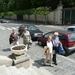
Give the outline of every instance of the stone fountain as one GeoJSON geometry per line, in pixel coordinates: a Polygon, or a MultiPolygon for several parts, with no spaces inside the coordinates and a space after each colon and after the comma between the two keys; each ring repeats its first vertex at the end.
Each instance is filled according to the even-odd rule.
{"type": "Polygon", "coordinates": [[[11,47],[11,51],[14,53],[12,54],[19,55],[19,56],[26,53],[27,49],[26,45],[22,44],[18,44],[20,45],[15,45],[11,47]]]}
{"type": "Polygon", "coordinates": [[[11,55],[13,58],[13,65],[14,65],[19,68],[19,67],[23,67],[22,66],[26,68],[28,68],[30,65],[30,56],[26,53],[27,49],[27,46],[23,44],[18,44],[20,45],[15,45],[11,47],[12,55],[11,55]]]}

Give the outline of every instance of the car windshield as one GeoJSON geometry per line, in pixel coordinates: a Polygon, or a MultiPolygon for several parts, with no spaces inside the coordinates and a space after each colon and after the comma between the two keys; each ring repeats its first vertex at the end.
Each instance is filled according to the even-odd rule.
{"type": "Polygon", "coordinates": [[[22,25],[19,27],[24,28],[28,26],[22,25]]]}
{"type": "Polygon", "coordinates": [[[75,32],[74,34],[70,34],[69,36],[69,40],[70,42],[75,41],[75,32]]]}
{"type": "Polygon", "coordinates": [[[28,26],[28,30],[39,30],[37,27],[33,26],[28,26]]]}
{"type": "Polygon", "coordinates": [[[49,38],[47,37],[52,36],[53,38],[54,34],[55,33],[48,33],[44,35],[44,38],[49,38]]]}
{"type": "Polygon", "coordinates": [[[68,31],[74,31],[75,33],[75,28],[68,28],[68,31]]]}

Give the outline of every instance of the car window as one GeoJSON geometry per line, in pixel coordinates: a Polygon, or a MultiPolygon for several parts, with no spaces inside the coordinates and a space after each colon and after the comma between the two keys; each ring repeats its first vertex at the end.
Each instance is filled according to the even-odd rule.
{"type": "Polygon", "coordinates": [[[48,36],[52,36],[53,38],[54,34],[52,33],[48,33],[44,35],[44,38],[48,38],[48,36]]]}
{"type": "Polygon", "coordinates": [[[68,28],[68,31],[75,31],[75,28],[68,28]]]}
{"type": "Polygon", "coordinates": [[[70,34],[69,36],[69,40],[70,42],[75,41],[75,34],[70,34]]]}
{"type": "Polygon", "coordinates": [[[59,34],[58,36],[60,41],[65,41],[66,40],[66,36],[62,35],[64,34],[59,34]]]}
{"type": "Polygon", "coordinates": [[[22,25],[19,27],[24,28],[28,26],[22,25]]]}
{"type": "Polygon", "coordinates": [[[39,30],[37,27],[33,26],[28,26],[28,30],[39,30]]]}

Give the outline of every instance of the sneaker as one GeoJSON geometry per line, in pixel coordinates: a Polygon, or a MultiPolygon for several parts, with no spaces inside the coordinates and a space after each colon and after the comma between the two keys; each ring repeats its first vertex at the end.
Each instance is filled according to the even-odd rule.
{"type": "Polygon", "coordinates": [[[57,65],[57,63],[54,64],[57,65]]]}
{"type": "Polygon", "coordinates": [[[55,66],[51,65],[49,66],[53,67],[55,66]]]}
{"type": "Polygon", "coordinates": [[[46,64],[43,64],[43,66],[46,66],[46,64]]]}
{"type": "Polygon", "coordinates": [[[30,47],[27,47],[28,50],[30,47]]]}
{"type": "Polygon", "coordinates": [[[56,63],[52,63],[56,65],[58,64],[56,63]]]}
{"type": "Polygon", "coordinates": [[[46,66],[45,62],[44,64],[43,62],[43,66],[46,66]]]}

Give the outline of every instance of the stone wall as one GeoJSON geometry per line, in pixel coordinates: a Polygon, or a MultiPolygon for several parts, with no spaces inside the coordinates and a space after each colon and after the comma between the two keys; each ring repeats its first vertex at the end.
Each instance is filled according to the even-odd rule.
{"type": "MultiPolygon", "coordinates": [[[[51,13],[47,15],[46,20],[46,21],[51,23],[52,24],[62,24],[62,20],[61,22],[62,16],[62,11],[60,11],[64,8],[62,7],[64,6],[61,5],[57,6],[57,9],[53,11],[49,12],[51,13]]],[[[26,21],[31,20],[29,21],[34,21],[35,23],[35,15],[29,15],[29,19],[28,20],[28,15],[23,15],[23,20],[26,21]]],[[[36,15],[36,18],[37,22],[44,22],[45,20],[45,16],[43,15],[36,15]]],[[[4,18],[8,19],[17,20],[17,15],[13,14],[15,15],[13,15],[9,17],[10,16],[5,16],[4,18]]]]}

